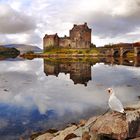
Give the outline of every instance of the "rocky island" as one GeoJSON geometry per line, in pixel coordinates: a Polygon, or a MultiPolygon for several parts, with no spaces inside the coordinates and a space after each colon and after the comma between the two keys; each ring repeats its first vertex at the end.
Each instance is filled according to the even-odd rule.
{"type": "Polygon", "coordinates": [[[3,57],[10,57],[14,58],[18,56],[20,53],[21,52],[14,48],[5,48],[4,46],[0,46],[0,56],[3,57]]]}

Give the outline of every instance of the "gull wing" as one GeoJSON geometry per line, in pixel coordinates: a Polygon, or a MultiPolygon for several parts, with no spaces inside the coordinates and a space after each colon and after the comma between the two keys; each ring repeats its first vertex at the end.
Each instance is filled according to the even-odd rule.
{"type": "Polygon", "coordinates": [[[120,112],[123,112],[124,110],[123,106],[119,99],[115,96],[112,96],[109,100],[109,105],[112,110],[120,112]]]}

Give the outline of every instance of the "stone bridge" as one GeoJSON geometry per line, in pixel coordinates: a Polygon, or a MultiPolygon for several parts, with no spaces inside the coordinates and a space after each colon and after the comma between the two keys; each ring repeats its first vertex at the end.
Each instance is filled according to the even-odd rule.
{"type": "Polygon", "coordinates": [[[117,57],[123,57],[127,55],[127,53],[131,52],[132,54],[133,52],[135,57],[140,56],[140,46],[135,46],[131,45],[133,46],[123,47],[118,47],[108,48],[104,48],[104,53],[107,55],[117,57]]]}
{"type": "Polygon", "coordinates": [[[112,57],[110,57],[105,59],[102,61],[106,64],[108,64],[115,65],[113,64],[122,65],[131,66],[140,67],[140,57],[136,57],[130,58],[129,59],[124,57],[120,57],[116,58],[112,57]]]}

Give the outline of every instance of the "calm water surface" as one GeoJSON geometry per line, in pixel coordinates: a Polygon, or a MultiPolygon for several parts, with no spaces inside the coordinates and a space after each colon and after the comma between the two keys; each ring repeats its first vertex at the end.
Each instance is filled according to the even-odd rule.
{"type": "Polygon", "coordinates": [[[61,128],[69,123],[78,121],[81,119],[85,118],[102,113],[106,111],[108,107],[107,102],[109,97],[107,93],[106,95],[105,89],[109,87],[113,87],[116,94],[124,104],[127,104],[135,102],[139,100],[140,92],[140,65],[139,61],[133,60],[115,60],[111,59],[107,60],[103,59],[99,61],[95,62],[79,61],[59,61],[59,62],[47,60],[39,59],[30,60],[16,59],[10,59],[6,60],[0,61],[0,139],[5,140],[14,140],[19,139],[20,136],[25,137],[29,136],[32,132],[45,130],[51,128],[61,128]]]}

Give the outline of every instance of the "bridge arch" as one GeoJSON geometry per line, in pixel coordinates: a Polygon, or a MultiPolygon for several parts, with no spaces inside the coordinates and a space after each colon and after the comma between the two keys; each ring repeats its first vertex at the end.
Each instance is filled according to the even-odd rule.
{"type": "Polygon", "coordinates": [[[115,57],[119,57],[120,55],[120,51],[118,50],[114,50],[113,56],[115,57]]]}
{"type": "Polygon", "coordinates": [[[140,56],[140,49],[137,54],[137,56],[140,56]]]}
{"type": "Polygon", "coordinates": [[[122,56],[126,57],[129,53],[130,56],[132,52],[133,53],[135,52],[133,50],[124,50],[122,56]]]}

